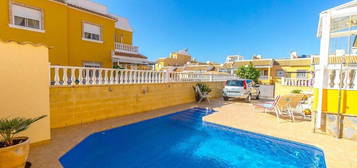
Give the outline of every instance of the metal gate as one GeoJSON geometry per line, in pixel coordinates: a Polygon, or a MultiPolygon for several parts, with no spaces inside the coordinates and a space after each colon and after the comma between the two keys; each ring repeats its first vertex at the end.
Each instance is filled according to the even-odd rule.
{"type": "Polygon", "coordinates": [[[260,93],[260,97],[265,98],[274,98],[275,85],[260,85],[260,89],[259,87],[260,93]]]}

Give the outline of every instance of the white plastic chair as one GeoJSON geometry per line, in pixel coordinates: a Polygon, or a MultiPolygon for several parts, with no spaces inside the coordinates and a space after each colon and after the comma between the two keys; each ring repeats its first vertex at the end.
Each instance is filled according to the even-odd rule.
{"type": "Polygon", "coordinates": [[[200,97],[199,101],[197,102],[200,103],[205,99],[208,101],[209,107],[211,107],[212,110],[210,99],[209,100],[210,95],[209,94],[204,92],[203,94],[198,86],[194,86],[195,88],[196,93],[198,93],[200,97]]]}

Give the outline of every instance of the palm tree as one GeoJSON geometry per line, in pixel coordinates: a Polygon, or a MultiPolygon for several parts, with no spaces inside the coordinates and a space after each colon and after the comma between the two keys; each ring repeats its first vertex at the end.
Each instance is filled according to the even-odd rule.
{"type": "Polygon", "coordinates": [[[14,141],[15,135],[25,130],[33,123],[47,116],[45,115],[35,118],[29,119],[18,117],[11,119],[0,119],[0,136],[2,137],[3,141],[3,147],[14,145],[14,141]]]}

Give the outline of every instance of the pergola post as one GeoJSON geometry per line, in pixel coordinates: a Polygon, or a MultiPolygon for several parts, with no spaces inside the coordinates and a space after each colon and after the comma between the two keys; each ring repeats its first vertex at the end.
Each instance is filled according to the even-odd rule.
{"type": "Polygon", "coordinates": [[[328,84],[328,68],[327,70],[328,62],[329,49],[330,39],[330,31],[331,17],[329,12],[327,12],[321,14],[321,33],[320,50],[320,54],[319,71],[316,75],[316,78],[318,90],[318,104],[317,109],[316,124],[316,128],[321,128],[321,123],[323,102],[323,98],[324,94],[323,90],[327,88],[328,84]]]}

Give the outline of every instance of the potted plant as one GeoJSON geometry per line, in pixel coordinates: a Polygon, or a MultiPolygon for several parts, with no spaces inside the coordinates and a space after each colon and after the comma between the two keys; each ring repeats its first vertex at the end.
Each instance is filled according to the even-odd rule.
{"type": "MultiPolygon", "coordinates": [[[[209,93],[213,90],[206,84],[202,83],[197,83],[196,86],[197,87],[200,89],[201,93],[209,93]]],[[[195,97],[196,101],[199,101],[201,97],[200,96],[196,91],[195,93],[195,97]]]]}
{"type": "Polygon", "coordinates": [[[29,151],[29,137],[15,137],[15,135],[25,130],[33,123],[47,116],[45,115],[35,118],[28,119],[19,117],[10,119],[0,119],[0,138],[1,136],[0,143],[0,168],[21,168],[25,167],[25,166],[29,151]]]}

